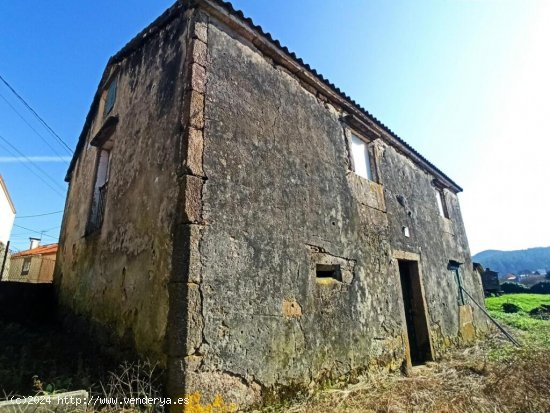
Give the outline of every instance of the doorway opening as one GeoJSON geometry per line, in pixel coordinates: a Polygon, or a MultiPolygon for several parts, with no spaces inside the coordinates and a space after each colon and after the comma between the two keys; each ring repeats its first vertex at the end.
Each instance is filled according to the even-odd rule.
{"type": "Polygon", "coordinates": [[[430,343],[426,314],[422,292],[419,269],[417,261],[398,260],[401,285],[405,314],[409,349],[412,365],[418,365],[433,360],[430,343]]]}

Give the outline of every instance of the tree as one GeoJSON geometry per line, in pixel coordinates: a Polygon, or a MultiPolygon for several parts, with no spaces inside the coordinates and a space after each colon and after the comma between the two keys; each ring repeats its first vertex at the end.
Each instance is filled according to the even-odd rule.
{"type": "Polygon", "coordinates": [[[519,283],[507,282],[505,282],[501,284],[501,289],[505,294],[516,293],[524,293],[529,292],[529,289],[525,286],[519,283]]]}
{"type": "Polygon", "coordinates": [[[550,282],[546,281],[542,281],[534,285],[529,289],[531,293],[540,294],[550,294],[550,282]]]}

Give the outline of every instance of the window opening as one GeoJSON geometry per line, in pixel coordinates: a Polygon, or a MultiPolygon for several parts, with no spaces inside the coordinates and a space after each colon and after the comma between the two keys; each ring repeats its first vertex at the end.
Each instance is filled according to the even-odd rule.
{"type": "Polygon", "coordinates": [[[440,216],[447,218],[449,218],[449,216],[447,207],[444,194],[443,189],[434,188],[438,209],[440,216]]]}
{"type": "Polygon", "coordinates": [[[95,181],[91,210],[88,227],[88,233],[92,232],[100,228],[103,222],[105,209],[108,185],[110,164],[110,151],[102,148],[100,151],[95,181]]]}
{"type": "Polygon", "coordinates": [[[25,257],[23,261],[21,275],[28,275],[30,271],[31,261],[32,257],[25,257]]]}
{"type": "Polygon", "coordinates": [[[373,179],[369,150],[367,143],[358,137],[354,134],[352,134],[351,143],[351,149],[353,162],[354,172],[358,175],[368,179],[372,181],[373,179]]]}
{"type": "Polygon", "coordinates": [[[322,279],[334,279],[338,281],[342,281],[342,275],[341,271],[340,264],[316,264],[316,277],[322,279]]]}
{"type": "Polygon", "coordinates": [[[107,93],[105,101],[103,117],[106,117],[112,110],[114,106],[116,99],[117,85],[117,81],[115,78],[110,84],[107,90],[107,93]]]}

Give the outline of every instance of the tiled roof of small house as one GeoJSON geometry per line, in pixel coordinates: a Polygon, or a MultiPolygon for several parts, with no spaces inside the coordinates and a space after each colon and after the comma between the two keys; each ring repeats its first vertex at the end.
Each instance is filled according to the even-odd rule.
{"type": "Polygon", "coordinates": [[[52,254],[57,252],[58,248],[58,245],[59,244],[56,243],[52,244],[42,245],[35,248],[22,251],[19,252],[11,255],[12,258],[27,256],[34,255],[39,255],[52,254]]]}

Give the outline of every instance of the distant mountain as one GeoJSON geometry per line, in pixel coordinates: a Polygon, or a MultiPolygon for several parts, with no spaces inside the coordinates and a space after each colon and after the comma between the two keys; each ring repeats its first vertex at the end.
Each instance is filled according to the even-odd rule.
{"type": "Polygon", "coordinates": [[[550,270],[550,247],[538,247],[522,250],[510,251],[488,250],[480,252],[472,257],[474,262],[478,262],[482,264],[484,268],[489,268],[492,270],[497,271],[502,275],[510,272],[517,273],[523,270],[529,270],[534,271],[540,269],[550,270]]]}

